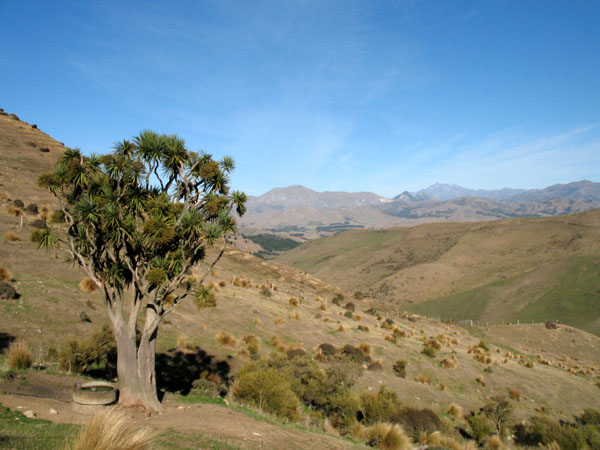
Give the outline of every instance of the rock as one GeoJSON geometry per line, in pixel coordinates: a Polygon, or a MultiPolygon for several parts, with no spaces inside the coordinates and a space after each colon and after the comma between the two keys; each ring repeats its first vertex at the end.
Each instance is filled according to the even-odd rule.
{"type": "Polygon", "coordinates": [[[31,419],[36,417],[36,415],[33,411],[29,410],[27,410],[22,414],[26,417],[31,419]]]}
{"type": "Polygon", "coordinates": [[[51,408],[49,409],[49,413],[54,415],[58,415],[58,413],[55,409],[51,408]]]}

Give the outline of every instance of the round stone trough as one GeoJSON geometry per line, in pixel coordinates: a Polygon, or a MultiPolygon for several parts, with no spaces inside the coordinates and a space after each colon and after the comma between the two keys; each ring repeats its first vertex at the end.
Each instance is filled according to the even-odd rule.
{"type": "Polygon", "coordinates": [[[101,405],[109,405],[116,402],[118,391],[117,387],[112,383],[100,381],[93,381],[79,384],[73,389],[72,398],[73,402],[80,405],[88,405],[92,406],[101,405]]]}

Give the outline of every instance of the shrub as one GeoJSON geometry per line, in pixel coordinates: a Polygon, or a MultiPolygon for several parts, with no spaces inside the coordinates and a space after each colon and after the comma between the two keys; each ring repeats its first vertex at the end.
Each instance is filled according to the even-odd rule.
{"type": "Polygon", "coordinates": [[[393,369],[397,376],[404,378],[406,377],[406,371],[407,361],[403,360],[398,360],[393,364],[393,369]]]}
{"type": "Polygon", "coordinates": [[[65,216],[62,210],[56,210],[51,214],[50,218],[50,222],[56,224],[60,224],[64,223],[64,218],[65,216]]]}
{"type": "Polygon", "coordinates": [[[225,332],[221,331],[215,337],[215,339],[220,345],[225,346],[236,347],[237,345],[237,341],[236,339],[225,332]]]}
{"type": "Polygon", "coordinates": [[[394,424],[386,423],[380,423],[368,428],[365,432],[367,444],[372,447],[376,447],[380,449],[393,450],[409,450],[413,448],[410,440],[406,435],[402,427],[394,424]]]}
{"type": "Polygon", "coordinates": [[[364,295],[359,291],[358,291],[354,293],[353,296],[355,299],[360,300],[364,299],[364,295]]]}
{"type": "Polygon", "coordinates": [[[259,293],[264,296],[267,297],[271,297],[272,293],[271,293],[270,289],[263,285],[264,286],[261,286],[259,293]]]}
{"type": "Polygon", "coordinates": [[[40,229],[35,229],[30,232],[30,241],[34,243],[39,245],[40,240],[44,233],[44,231],[40,229]]]}
{"type": "Polygon", "coordinates": [[[344,316],[347,318],[351,318],[349,319],[353,318],[353,313],[350,311],[346,311],[344,314],[344,316]]]}
{"type": "Polygon", "coordinates": [[[215,398],[219,396],[220,390],[218,384],[213,381],[206,378],[200,378],[192,382],[192,386],[190,390],[189,395],[200,395],[215,398]]]}
{"type": "Polygon", "coordinates": [[[23,342],[13,342],[9,347],[6,352],[6,356],[10,368],[19,370],[28,369],[32,364],[32,358],[30,353],[26,346],[23,342]]]}
{"type": "Polygon", "coordinates": [[[105,378],[113,378],[116,374],[116,362],[117,358],[116,343],[112,330],[107,323],[101,329],[92,335],[86,340],[71,340],[60,352],[58,356],[59,365],[61,369],[77,373],[88,374],[94,372],[101,371],[105,378]]]}
{"type": "Polygon", "coordinates": [[[12,279],[12,275],[10,271],[6,268],[4,266],[0,266],[0,282],[9,281],[12,279]]]}
{"type": "Polygon", "coordinates": [[[34,228],[41,229],[45,229],[47,226],[46,220],[42,219],[37,219],[33,221],[32,221],[30,225],[34,228]]]}
{"type": "Polygon", "coordinates": [[[515,443],[522,445],[534,446],[543,445],[547,445],[556,442],[562,450],[571,450],[587,448],[586,437],[582,429],[579,429],[571,424],[565,423],[561,423],[556,420],[549,417],[537,416],[530,419],[528,424],[525,423],[519,424],[514,428],[515,433],[515,443]]]}
{"type": "Polygon", "coordinates": [[[233,391],[236,398],[257,407],[262,410],[285,418],[294,422],[298,417],[298,410],[300,403],[290,386],[290,382],[276,370],[272,369],[257,369],[242,372],[239,377],[234,386],[233,391]]]}
{"type": "Polygon", "coordinates": [[[11,231],[7,231],[6,233],[5,231],[4,237],[6,241],[13,242],[22,241],[22,237],[19,235],[11,231]]]}
{"type": "Polygon", "coordinates": [[[89,424],[84,427],[76,440],[69,449],[74,450],[110,450],[114,449],[127,450],[150,450],[155,437],[154,433],[146,429],[134,430],[132,421],[123,411],[116,407],[112,407],[100,413],[93,418],[89,424]]]}
{"type": "Polygon", "coordinates": [[[366,361],[369,362],[370,358],[365,355],[362,350],[349,344],[347,344],[341,349],[341,353],[351,360],[357,363],[362,363],[366,361]]]}
{"type": "Polygon", "coordinates": [[[479,413],[477,414],[472,414],[467,417],[467,421],[471,429],[472,435],[479,445],[483,444],[490,435],[494,432],[494,428],[492,424],[488,418],[483,414],[479,413]]]}
{"type": "Polygon", "coordinates": [[[378,422],[385,422],[389,421],[393,414],[401,408],[401,404],[396,393],[388,390],[383,386],[381,386],[378,392],[365,392],[360,395],[360,401],[361,409],[364,418],[363,423],[367,425],[372,425],[378,422]]]}
{"type": "Polygon", "coordinates": [[[422,351],[422,353],[431,358],[434,358],[436,355],[436,349],[426,344],[424,344],[422,351]]]}
{"type": "Polygon", "coordinates": [[[19,295],[16,290],[10,283],[6,282],[0,282],[0,298],[9,299],[18,299],[19,295]]]}
{"type": "Polygon", "coordinates": [[[13,202],[13,206],[17,207],[18,208],[24,208],[24,206],[25,206],[23,201],[19,199],[15,199],[13,202]]]}
{"type": "Polygon", "coordinates": [[[351,302],[349,302],[343,307],[348,311],[354,312],[355,310],[355,304],[351,302]]]}
{"type": "Polygon", "coordinates": [[[420,432],[432,433],[443,428],[443,424],[437,414],[431,410],[426,408],[422,409],[410,407],[403,407],[392,415],[390,419],[393,423],[397,423],[403,426],[404,429],[416,439],[420,432]]]}
{"type": "Polygon", "coordinates": [[[37,204],[33,203],[30,204],[29,203],[25,209],[26,212],[31,215],[37,215],[39,211],[38,208],[37,204]]]}

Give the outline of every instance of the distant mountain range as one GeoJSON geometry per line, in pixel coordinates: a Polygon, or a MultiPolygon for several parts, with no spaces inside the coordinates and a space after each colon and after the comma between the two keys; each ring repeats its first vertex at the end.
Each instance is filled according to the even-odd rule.
{"type": "Polygon", "coordinates": [[[391,199],[367,192],[352,193],[344,192],[318,192],[299,185],[274,189],[258,197],[248,197],[248,214],[241,220],[242,227],[304,233],[307,238],[334,233],[349,228],[382,228],[401,225],[409,226],[429,222],[454,221],[476,221],[495,220],[513,217],[544,217],[561,215],[600,208],[600,183],[585,180],[566,184],[556,184],[543,189],[533,189],[529,190],[506,188],[495,190],[470,189],[455,185],[436,184],[417,192],[404,192],[391,199]]]}

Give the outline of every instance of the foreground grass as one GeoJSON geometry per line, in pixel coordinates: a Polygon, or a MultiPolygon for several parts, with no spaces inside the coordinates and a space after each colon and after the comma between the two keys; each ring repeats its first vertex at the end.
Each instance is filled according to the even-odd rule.
{"type": "Polygon", "coordinates": [[[0,448],[27,450],[48,450],[61,449],[76,436],[80,428],[79,426],[68,424],[55,424],[46,420],[34,419],[28,419],[19,412],[12,411],[0,405],[0,448]]]}
{"type": "MultiPolygon", "coordinates": [[[[28,419],[19,412],[10,410],[0,405],[0,449],[37,450],[62,450],[76,438],[82,426],[69,424],[56,424],[49,421],[38,419],[28,419]]],[[[185,433],[173,430],[169,430],[159,434],[154,443],[154,449],[159,450],[192,449],[200,448],[218,450],[236,450],[238,447],[194,433],[185,433]]]]}

